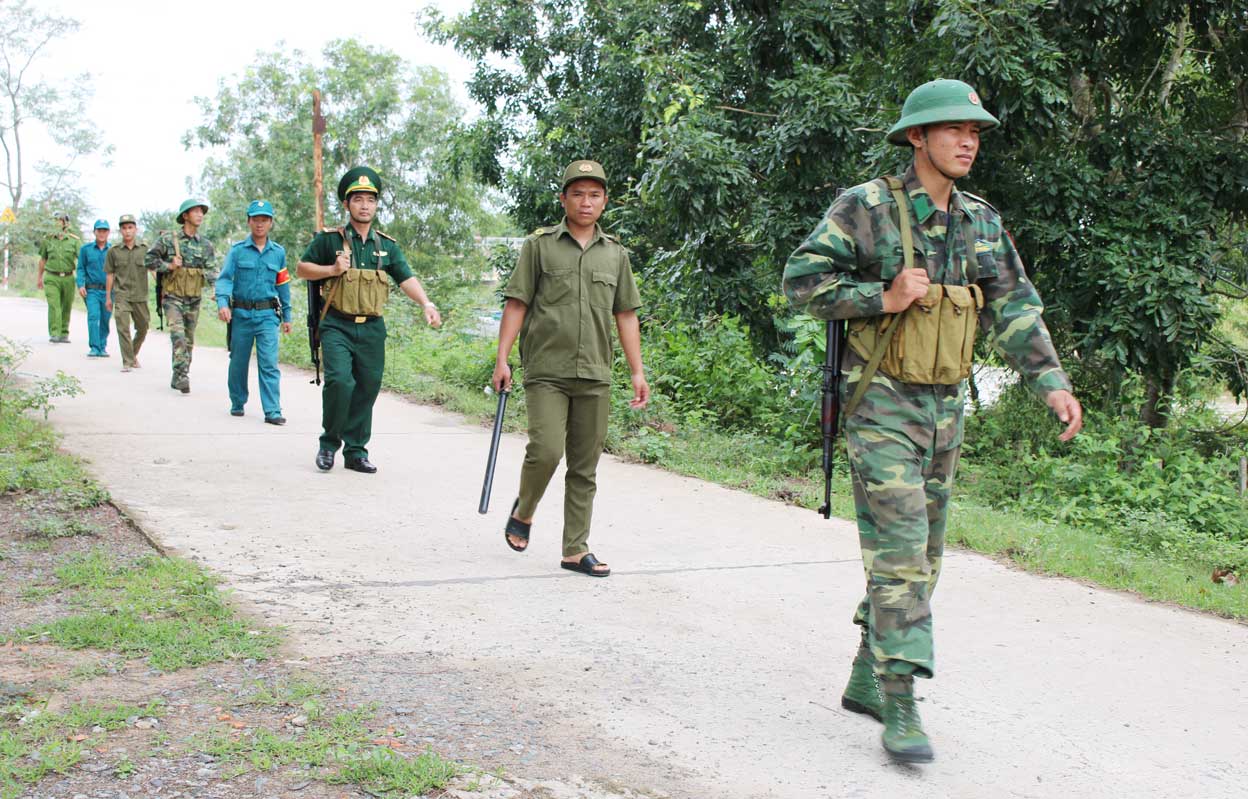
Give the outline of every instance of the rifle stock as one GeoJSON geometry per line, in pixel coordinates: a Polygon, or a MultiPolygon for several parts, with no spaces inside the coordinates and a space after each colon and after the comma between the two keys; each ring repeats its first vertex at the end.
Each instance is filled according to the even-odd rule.
{"type": "MultiPolygon", "coordinates": [[[[313,170],[315,219],[314,236],[324,229],[323,180],[323,157],[322,136],[326,128],[326,122],[321,113],[321,96],[319,90],[313,90],[313,109],[312,118],[313,140],[313,170]]],[[[322,315],[322,298],[319,280],[305,279],[307,287],[307,325],[311,360],[315,370],[314,385],[321,385],[321,368],[319,326],[322,315]]]]}

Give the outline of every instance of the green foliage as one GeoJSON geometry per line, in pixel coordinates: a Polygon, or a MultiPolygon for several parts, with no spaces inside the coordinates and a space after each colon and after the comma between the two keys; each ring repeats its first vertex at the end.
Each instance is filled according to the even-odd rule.
{"type": "Polygon", "coordinates": [[[0,414],[21,414],[32,410],[40,412],[45,420],[54,405],[54,400],[60,397],[71,397],[79,395],[82,391],[80,382],[74,377],[59,371],[52,378],[39,378],[28,384],[19,379],[18,368],[29,356],[31,351],[28,345],[0,335],[0,414]]]}
{"type": "Polygon", "coordinates": [[[1038,411],[1034,398],[1015,386],[994,406],[969,418],[963,484],[975,497],[996,507],[1011,507],[1109,539],[1122,548],[1181,562],[1248,572],[1248,502],[1237,493],[1238,459],[1244,451],[1244,440],[1206,436],[1199,427],[1212,420],[1200,415],[1162,432],[1134,420],[1092,411],[1086,416],[1085,429],[1068,447],[1055,447],[1056,421],[1038,411]]]}
{"type": "Polygon", "coordinates": [[[327,127],[324,139],[324,193],[325,225],[339,225],[344,213],[335,193],[339,177],[350,167],[367,163],[382,175],[381,224],[414,262],[437,255],[437,272],[463,267],[447,259],[452,256],[479,264],[472,233],[497,233],[505,225],[490,208],[490,193],[446,166],[452,131],[463,113],[454,100],[447,76],[438,69],[411,66],[396,54],[351,40],[336,40],[314,59],[295,49],[260,53],[245,73],[229,82],[222,81],[214,98],[197,97],[203,120],[183,138],[188,147],[223,148],[225,153],[208,161],[202,182],[215,209],[205,221],[205,232],[216,241],[238,241],[247,235],[244,207],[250,198],[261,197],[272,201],[277,215],[273,237],[286,247],[291,268],[314,233],[312,90],[321,90],[327,127]]]}
{"type": "Polygon", "coordinates": [[[910,152],[882,143],[908,89],[936,76],[970,81],[1003,125],[987,137],[967,189],[984,194],[1004,212],[1031,273],[1048,301],[1057,343],[1067,361],[1088,361],[1081,389],[1108,403],[1123,373],[1144,374],[1152,390],[1141,400],[1150,423],[1161,424],[1177,378],[1207,342],[1219,314],[1207,295],[1217,289],[1211,268],[1241,248],[1248,205],[1248,78],[1248,14],[1240,4],[1181,0],[1064,2],[1037,0],[830,3],[813,0],[766,4],[745,0],[544,0],[535,3],[477,0],[470,12],[451,20],[426,11],[425,30],[478,62],[470,90],[486,112],[466,130],[457,155],[488,180],[509,190],[517,219],[525,228],[557,217],[553,185],[564,162],[589,155],[604,162],[612,179],[612,199],[603,223],[622,235],[648,280],[647,314],[691,323],[716,314],[742,318],[761,350],[778,349],[771,308],[757,300],[775,290],[784,261],[841,187],[903,167],[910,152]]]}

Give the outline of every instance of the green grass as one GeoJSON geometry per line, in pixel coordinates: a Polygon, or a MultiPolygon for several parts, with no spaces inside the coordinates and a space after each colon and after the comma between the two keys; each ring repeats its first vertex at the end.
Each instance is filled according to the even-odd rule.
{"type": "Polygon", "coordinates": [[[168,671],[213,662],[245,658],[266,659],[280,643],[276,633],[255,627],[239,617],[216,586],[218,581],[198,566],[182,559],[148,555],[132,563],[119,563],[98,550],[69,558],[56,572],[58,590],[68,594],[72,603],[84,611],[69,617],[27,627],[14,634],[19,639],[48,641],[71,649],[93,648],[118,653],[126,657],[145,657],[154,668],[168,671]]]}
{"type": "MultiPolygon", "coordinates": [[[[285,766],[301,767],[332,784],[353,784],[375,794],[401,793],[406,796],[421,795],[442,787],[463,768],[430,752],[406,756],[389,747],[375,743],[377,736],[366,724],[375,714],[371,706],[338,713],[326,719],[309,718],[305,727],[297,733],[279,733],[263,728],[252,729],[249,735],[232,735],[217,730],[196,740],[195,747],[233,766],[226,774],[227,779],[252,771],[266,771],[285,766]]],[[[310,687],[295,687],[291,699],[306,694],[310,687]]],[[[270,687],[266,696],[277,697],[270,687]]]]}
{"type": "Polygon", "coordinates": [[[98,526],[76,518],[67,518],[57,515],[40,514],[26,523],[26,534],[31,537],[48,539],[84,536],[98,536],[101,531],[98,526]]]}
{"type": "Polygon", "coordinates": [[[0,709],[0,718],[4,723],[0,733],[0,799],[14,799],[24,793],[24,786],[34,785],[50,773],[65,774],[82,759],[85,747],[96,745],[106,732],[126,727],[127,719],[136,716],[159,716],[163,711],[162,703],[155,701],[143,706],[120,704],[76,704],[61,713],[52,713],[34,705],[13,705],[0,709]],[[96,727],[102,728],[103,733],[93,732],[96,727]]]}

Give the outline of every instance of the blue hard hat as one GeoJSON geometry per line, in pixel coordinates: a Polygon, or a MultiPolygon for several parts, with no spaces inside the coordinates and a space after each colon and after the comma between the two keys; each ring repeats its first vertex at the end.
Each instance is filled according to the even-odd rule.
{"type": "Polygon", "coordinates": [[[101,230],[99,229],[109,230],[110,226],[107,220],[101,218],[96,220],[93,226],[93,230],[101,230]]]}
{"type": "Polygon", "coordinates": [[[247,209],[247,217],[262,216],[267,216],[271,218],[275,217],[274,209],[269,201],[259,200],[254,200],[249,205],[247,209]]]}

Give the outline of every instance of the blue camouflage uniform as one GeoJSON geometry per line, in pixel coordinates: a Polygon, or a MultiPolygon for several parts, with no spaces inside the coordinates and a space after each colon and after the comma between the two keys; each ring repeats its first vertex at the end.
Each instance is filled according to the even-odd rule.
{"type": "Polygon", "coordinates": [[[107,355],[106,348],[112,314],[106,307],[107,294],[106,289],[107,276],[104,267],[106,255],[110,246],[107,242],[102,248],[92,241],[79,248],[75,280],[77,287],[86,289],[85,301],[88,318],[89,356],[102,357],[107,355]]]}
{"type": "Polygon", "coordinates": [[[290,287],[284,247],[269,239],[261,250],[250,237],[231,246],[214,287],[218,308],[232,307],[232,327],[228,384],[232,411],[241,412],[248,398],[248,371],[253,342],[256,352],[261,404],[266,419],[281,416],[278,359],[278,321],[289,323],[292,318],[290,287]]]}

